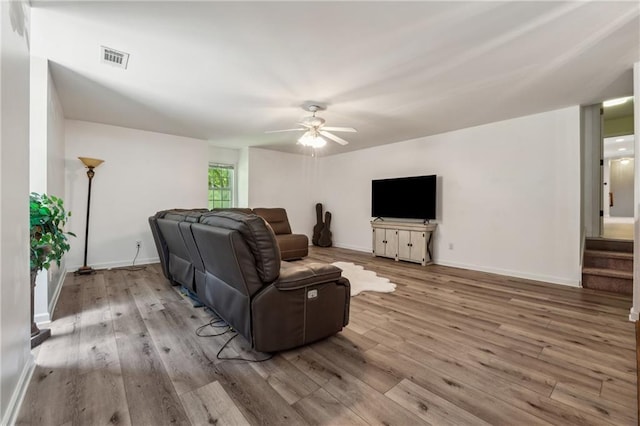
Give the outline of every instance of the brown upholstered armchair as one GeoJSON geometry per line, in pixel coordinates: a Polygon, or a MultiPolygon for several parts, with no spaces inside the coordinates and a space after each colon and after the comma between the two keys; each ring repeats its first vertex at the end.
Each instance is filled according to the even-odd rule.
{"type": "Polygon", "coordinates": [[[288,219],[286,210],[283,208],[253,208],[253,213],[261,217],[269,223],[273,230],[280,249],[282,260],[292,260],[306,257],[308,254],[309,241],[307,236],[303,234],[293,234],[288,219]]]}

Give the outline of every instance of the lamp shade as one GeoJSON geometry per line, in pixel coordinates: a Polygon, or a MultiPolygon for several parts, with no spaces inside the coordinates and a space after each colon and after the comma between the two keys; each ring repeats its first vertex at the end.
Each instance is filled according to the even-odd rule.
{"type": "Polygon", "coordinates": [[[104,160],[92,158],[84,157],[78,157],[83,163],[87,168],[95,168],[97,167],[104,162],[104,160]]]}

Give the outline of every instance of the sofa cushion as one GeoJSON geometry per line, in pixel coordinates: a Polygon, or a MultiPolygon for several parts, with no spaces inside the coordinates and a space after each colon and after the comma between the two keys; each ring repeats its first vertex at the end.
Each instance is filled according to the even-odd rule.
{"type": "Polygon", "coordinates": [[[276,235],[288,234],[292,233],[288,219],[286,211],[284,208],[254,208],[252,212],[261,217],[267,221],[273,230],[276,235]]]}
{"type": "Polygon", "coordinates": [[[261,280],[265,283],[270,283],[274,281],[278,278],[281,266],[280,257],[280,250],[273,231],[265,221],[259,216],[252,214],[245,214],[233,211],[217,211],[204,214],[200,219],[200,223],[204,224],[232,230],[237,230],[242,235],[253,255],[256,263],[256,269],[261,280]]]}

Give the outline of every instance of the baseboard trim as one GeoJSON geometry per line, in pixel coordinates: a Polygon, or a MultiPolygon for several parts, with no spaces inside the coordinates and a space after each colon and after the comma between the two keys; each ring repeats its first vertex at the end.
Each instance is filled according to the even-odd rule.
{"type": "Polygon", "coordinates": [[[361,247],[338,243],[334,243],[333,245],[334,247],[348,249],[356,251],[368,253],[372,253],[372,251],[370,247],[361,247]]]}
{"type": "MultiPolygon", "coordinates": [[[[580,277],[575,281],[565,278],[527,273],[511,270],[468,264],[437,259],[433,259],[434,264],[439,265],[460,268],[506,276],[563,285],[567,286],[581,288],[580,277]]],[[[372,251],[370,247],[361,247],[338,243],[334,243],[334,247],[348,249],[367,253],[371,253],[372,251]]]]}
{"type": "Polygon", "coordinates": [[[62,273],[58,282],[52,298],[49,304],[48,309],[50,316],[50,321],[53,317],[53,315],[63,286],[68,272],[68,268],[64,268],[63,273],[62,273]]]}
{"type": "Polygon", "coordinates": [[[14,425],[16,421],[22,404],[29,384],[35,369],[35,364],[33,356],[30,354],[26,363],[22,371],[17,385],[10,399],[4,416],[1,423],[3,425],[14,425]]]}
{"type": "Polygon", "coordinates": [[[573,280],[566,278],[534,274],[523,272],[483,266],[454,262],[438,259],[433,262],[439,265],[473,270],[476,271],[491,273],[499,275],[507,276],[542,282],[562,285],[572,287],[580,288],[580,279],[573,280]]]}
{"type": "MultiPolygon", "coordinates": [[[[94,269],[107,269],[123,267],[133,267],[131,260],[126,260],[122,261],[116,261],[110,262],[96,263],[89,265],[94,269]]],[[[139,259],[136,260],[135,266],[137,266],[156,263],[160,263],[159,257],[151,257],[153,258],[139,259]]],[[[73,272],[77,271],[82,265],[72,265],[67,268],[66,271],[73,272]]]]}
{"type": "Polygon", "coordinates": [[[61,291],[63,285],[66,278],[67,272],[66,267],[62,272],[54,290],[53,296],[49,303],[47,308],[47,312],[35,315],[34,319],[36,323],[39,327],[47,325],[51,323],[53,316],[54,311],[58,301],[61,291]]]}
{"type": "Polygon", "coordinates": [[[50,324],[51,322],[51,313],[50,315],[48,311],[47,313],[44,313],[38,314],[34,316],[34,320],[38,326],[39,327],[50,324]]]}

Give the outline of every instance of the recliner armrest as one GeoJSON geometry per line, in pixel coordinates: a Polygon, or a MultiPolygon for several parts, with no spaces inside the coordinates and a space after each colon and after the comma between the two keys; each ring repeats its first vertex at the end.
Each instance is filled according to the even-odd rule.
{"type": "Polygon", "coordinates": [[[342,270],[334,265],[318,263],[312,263],[305,265],[293,266],[281,269],[279,279],[272,284],[280,290],[291,290],[313,285],[336,281],[341,277],[342,270]]]}

